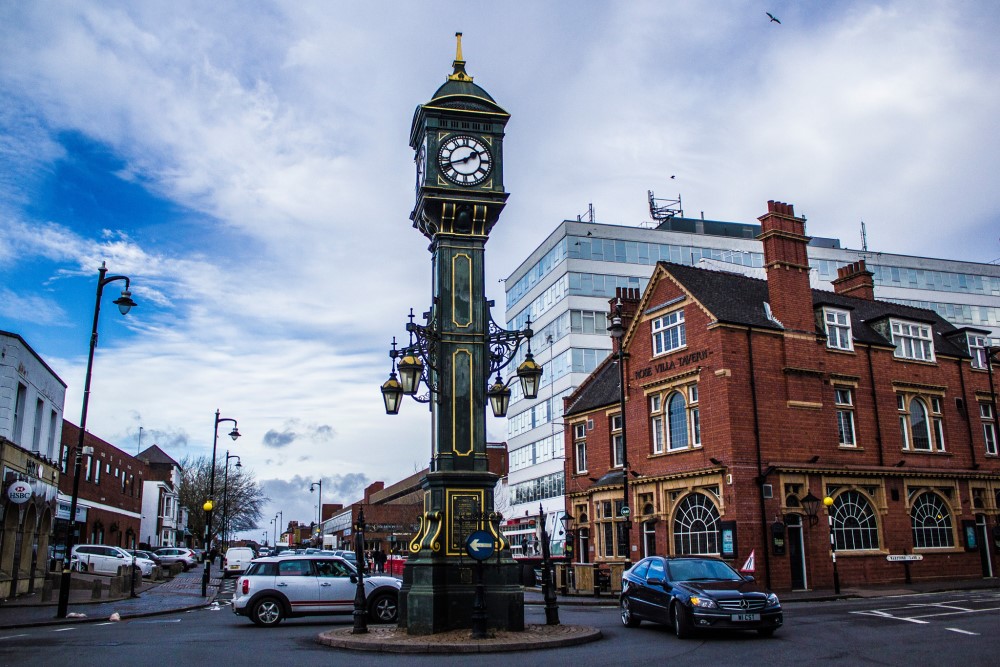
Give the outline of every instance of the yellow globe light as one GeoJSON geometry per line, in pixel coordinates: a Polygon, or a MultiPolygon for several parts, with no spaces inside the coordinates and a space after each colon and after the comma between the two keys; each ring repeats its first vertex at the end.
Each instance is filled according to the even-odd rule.
{"type": "Polygon", "coordinates": [[[833,497],[828,496],[823,499],[824,506],[828,507],[832,506],[834,503],[833,497]]]}
{"type": "Polygon", "coordinates": [[[212,500],[206,500],[204,504],[203,505],[203,510],[207,512],[212,511],[214,506],[212,500]]]}

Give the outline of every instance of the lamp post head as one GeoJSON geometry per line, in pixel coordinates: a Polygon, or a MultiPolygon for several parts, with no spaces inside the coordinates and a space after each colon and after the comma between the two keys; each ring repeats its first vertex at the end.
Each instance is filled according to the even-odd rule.
{"type": "Polygon", "coordinates": [[[495,383],[488,389],[487,393],[493,413],[495,417],[501,418],[506,416],[512,391],[507,388],[498,372],[495,383]]]}
{"type": "Polygon", "coordinates": [[[112,302],[117,305],[121,314],[125,315],[129,312],[131,308],[137,305],[131,297],[131,293],[127,288],[122,290],[121,297],[112,302]]]}
{"type": "Polygon", "coordinates": [[[525,360],[517,367],[517,375],[520,379],[525,398],[529,399],[533,399],[537,397],[540,380],[543,373],[542,367],[535,362],[530,351],[526,355],[525,360]]]}
{"type": "Polygon", "coordinates": [[[624,329],[622,317],[622,303],[620,297],[615,304],[615,313],[612,319],[611,324],[608,328],[610,336],[615,339],[621,339],[624,334],[624,329]]]}
{"type": "Polygon", "coordinates": [[[237,457],[237,462],[235,465],[236,468],[242,468],[241,460],[237,457]]]}
{"type": "Polygon", "coordinates": [[[203,510],[207,512],[208,512],[212,511],[214,507],[214,502],[210,499],[204,502],[203,506],[203,510]]]}
{"type": "Polygon", "coordinates": [[[423,362],[416,355],[408,354],[402,358],[398,364],[402,390],[403,394],[412,396],[416,394],[423,371],[423,362]]]}
{"type": "Polygon", "coordinates": [[[832,506],[834,503],[833,497],[827,496],[823,499],[823,504],[828,508],[832,506]]]}
{"type": "Polygon", "coordinates": [[[381,387],[385,406],[386,414],[395,415],[399,412],[401,401],[404,391],[399,381],[397,380],[396,373],[392,371],[389,378],[381,387]]]}
{"type": "Polygon", "coordinates": [[[241,435],[238,430],[238,428],[234,424],[233,430],[229,433],[229,437],[234,441],[240,437],[241,435]]]}

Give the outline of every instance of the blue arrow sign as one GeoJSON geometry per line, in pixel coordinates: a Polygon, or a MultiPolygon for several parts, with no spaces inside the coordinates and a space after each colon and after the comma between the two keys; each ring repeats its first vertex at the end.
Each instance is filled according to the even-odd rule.
{"type": "Polygon", "coordinates": [[[469,556],[477,560],[482,561],[491,557],[495,550],[495,546],[494,537],[489,532],[483,531],[475,531],[466,539],[466,550],[469,556]]]}

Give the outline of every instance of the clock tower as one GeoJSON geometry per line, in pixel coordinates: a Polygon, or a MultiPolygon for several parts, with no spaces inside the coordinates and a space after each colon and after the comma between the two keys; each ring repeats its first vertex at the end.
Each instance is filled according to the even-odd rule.
{"type": "MultiPolygon", "coordinates": [[[[500,517],[494,511],[494,492],[499,476],[489,470],[486,442],[486,401],[490,375],[510,364],[520,343],[531,338],[530,328],[521,333],[502,330],[492,320],[485,295],[484,248],[508,198],[503,182],[503,137],[509,114],[467,74],[462,54],[461,33],[457,33],[456,55],[452,72],[427,103],[415,108],[409,142],[415,153],[416,195],[411,221],[428,240],[432,256],[433,300],[422,324],[409,323],[410,344],[402,353],[399,367],[406,393],[416,397],[415,383],[404,379],[418,373],[430,393],[416,399],[430,404],[432,416],[432,455],[429,471],[421,482],[425,498],[418,532],[410,541],[399,604],[399,625],[412,635],[431,634],[470,626],[474,615],[480,625],[510,630],[524,629],[523,595],[518,568],[498,527],[500,517]],[[467,539],[486,530],[493,535],[496,557],[476,568],[467,550],[467,539]]],[[[542,370],[529,358],[526,362],[537,378],[542,370]]]]}

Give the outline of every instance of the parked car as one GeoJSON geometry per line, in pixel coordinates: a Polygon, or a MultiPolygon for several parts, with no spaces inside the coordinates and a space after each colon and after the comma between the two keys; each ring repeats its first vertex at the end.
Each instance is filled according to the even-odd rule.
{"type": "Polygon", "coordinates": [[[771,636],[783,624],[783,615],[778,597],[774,593],[755,590],[754,577],[742,575],[720,559],[705,557],[653,557],[643,559],[623,574],[622,589],[619,600],[622,623],[627,627],[637,627],[643,619],[671,626],[678,638],[685,639],[700,629],[753,630],[763,636],[771,636]]]}
{"type": "Polygon", "coordinates": [[[261,547],[258,551],[258,557],[264,557],[272,555],[272,549],[269,547],[261,547]]]}
{"type": "MultiPolygon", "coordinates": [[[[248,617],[258,626],[276,626],[285,618],[315,615],[352,614],[354,609],[354,601],[357,585],[357,574],[353,565],[340,557],[318,554],[260,558],[253,561],[246,573],[238,579],[232,607],[235,614],[248,617]]],[[[394,577],[374,576],[364,578],[369,617],[373,623],[396,623],[398,611],[398,595],[402,582],[394,577]]]]}
{"type": "Polygon", "coordinates": [[[135,555],[140,558],[144,558],[153,562],[157,566],[162,566],[162,561],[160,557],[151,551],[145,550],[135,550],[135,555]]]}
{"type": "Polygon", "coordinates": [[[179,547],[165,547],[156,550],[155,553],[161,560],[164,565],[170,565],[174,563],[183,563],[184,572],[198,564],[198,560],[197,556],[192,549],[179,547]]]}
{"type": "Polygon", "coordinates": [[[254,551],[249,547],[231,547],[226,552],[223,559],[222,570],[222,574],[223,578],[233,575],[239,575],[245,573],[250,563],[255,557],[254,551]]]}
{"type": "MultiPolygon", "coordinates": [[[[134,564],[132,554],[119,547],[108,545],[85,544],[83,545],[75,545],[72,551],[71,570],[75,559],[77,569],[81,571],[112,575],[123,574],[134,564]]],[[[154,563],[148,559],[136,558],[136,565],[142,572],[143,576],[150,576],[154,563]]]]}

